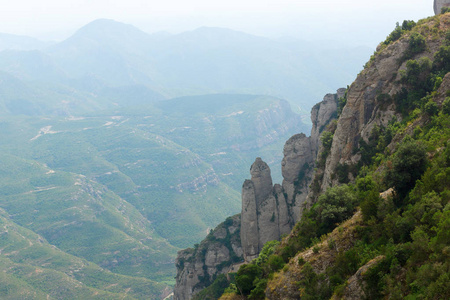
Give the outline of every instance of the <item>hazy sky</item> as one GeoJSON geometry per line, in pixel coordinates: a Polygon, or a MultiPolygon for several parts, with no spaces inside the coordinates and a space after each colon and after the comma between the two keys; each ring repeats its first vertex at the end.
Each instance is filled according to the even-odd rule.
{"type": "Polygon", "coordinates": [[[385,37],[395,26],[395,22],[410,19],[416,20],[433,15],[433,0],[354,0],[332,1],[305,0],[155,0],[0,0],[0,32],[33,36],[43,39],[63,39],[80,27],[98,18],[107,18],[134,25],[147,32],[164,31],[175,33],[203,26],[225,27],[263,36],[292,36],[310,40],[347,40],[351,43],[358,43],[374,46],[385,37]]]}

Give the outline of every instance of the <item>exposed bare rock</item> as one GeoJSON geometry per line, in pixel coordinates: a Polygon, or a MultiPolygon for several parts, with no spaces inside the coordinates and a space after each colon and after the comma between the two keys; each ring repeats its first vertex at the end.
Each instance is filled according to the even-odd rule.
{"type": "Polygon", "coordinates": [[[450,0],[434,0],[434,11],[436,15],[440,14],[443,7],[450,7],[450,0]]]}
{"type": "Polygon", "coordinates": [[[216,229],[212,231],[204,241],[194,249],[190,248],[179,252],[176,262],[177,270],[176,284],[174,291],[174,300],[186,300],[191,299],[193,295],[212,283],[219,274],[225,274],[231,271],[236,271],[234,264],[240,263],[243,259],[243,253],[240,242],[240,214],[227,219],[224,223],[220,224],[216,229]]]}
{"type": "MultiPolygon", "coordinates": [[[[334,133],[331,150],[326,162],[321,188],[322,192],[329,187],[338,183],[333,175],[338,164],[356,165],[361,157],[359,152],[354,150],[359,149],[361,138],[367,143],[375,126],[386,127],[394,117],[401,121],[401,115],[396,113],[395,102],[380,100],[379,96],[384,95],[389,98],[397,94],[404,86],[399,81],[402,71],[406,69],[406,63],[405,54],[408,50],[410,33],[385,47],[381,47],[379,52],[374,55],[368,65],[357,77],[347,91],[347,102],[337,123],[337,127],[334,133]]],[[[427,47],[425,51],[415,55],[412,59],[419,59],[423,57],[433,58],[434,54],[441,44],[441,40],[432,38],[431,34],[427,39],[427,47]]],[[[436,21],[431,19],[427,26],[435,26],[436,21]]],[[[448,17],[442,17],[442,22],[448,22],[448,17]]]]}
{"type": "Polygon", "coordinates": [[[336,296],[331,299],[334,300],[341,299],[352,300],[357,300],[366,298],[364,291],[364,276],[367,271],[371,268],[376,265],[386,257],[382,256],[378,256],[370,261],[359,269],[354,275],[347,280],[348,283],[341,298],[336,297],[336,296]]]}
{"type": "Polygon", "coordinates": [[[248,262],[256,258],[266,242],[273,240],[279,240],[282,234],[288,233],[292,227],[291,215],[282,190],[281,185],[272,186],[272,181],[269,166],[258,157],[250,170],[252,176],[252,180],[246,180],[243,185],[242,194],[241,229],[241,241],[244,254],[244,259],[248,262]]]}
{"type": "Polygon", "coordinates": [[[287,202],[292,208],[292,218],[294,223],[298,221],[301,215],[301,206],[305,201],[309,184],[309,179],[313,170],[313,165],[315,160],[314,151],[311,141],[313,140],[303,134],[297,134],[290,138],[286,143],[284,147],[284,157],[282,161],[283,189],[287,197],[287,202]]]}
{"type": "Polygon", "coordinates": [[[319,148],[320,142],[320,135],[329,123],[333,120],[337,118],[337,113],[338,99],[344,97],[346,90],[345,88],[338,89],[336,94],[328,94],[324,97],[323,101],[315,105],[312,109],[311,114],[311,118],[313,125],[311,132],[311,143],[312,147],[315,151],[314,155],[316,155],[319,148]]]}
{"type": "MultiPolygon", "coordinates": [[[[346,89],[340,89],[337,94],[330,94],[325,96],[324,101],[314,107],[312,113],[313,128],[311,138],[303,134],[296,134],[286,142],[284,149],[284,156],[282,164],[283,184],[273,184],[269,166],[260,158],[256,159],[250,169],[251,179],[244,182],[242,189],[242,208],[239,227],[235,225],[237,218],[233,217],[233,224],[221,225],[210,236],[203,241],[197,249],[189,249],[179,252],[177,263],[177,281],[174,294],[174,299],[181,300],[191,299],[193,295],[210,284],[217,275],[226,272],[228,268],[219,270],[219,266],[229,265],[233,266],[233,258],[243,258],[244,262],[249,262],[258,256],[265,243],[274,240],[280,240],[282,235],[289,233],[300,218],[303,205],[308,194],[320,141],[320,135],[326,126],[336,117],[337,103],[338,99],[344,95],[346,89]],[[231,244],[224,243],[232,236],[231,244]]],[[[282,122],[285,110],[281,101],[279,107],[274,107],[272,112],[260,111],[260,126],[275,122],[282,122]]],[[[200,188],[205,179],[183,188],[200,188]]]]}
{"type": "Polygon", "coordinates": [[[242,200],[241,223],[241,242],[244,253],[244,257],[246,261],[250,261],[258,255],[259,251],[259,236],[258,225],[257,206],[254,183],[250,180],[246,180],[243,185],[242,192],[242,200]]]}
{"type": "Polygon", "coordinates": [[[268,197],[271,193],[273,188],[271,175],[269,166],[260,158],[258,157],[255,161],[251,167],[250,171],[251,175],[251,180],[254,184],[255,196],[257,204],[259,204],[268,197]]]}
{"type": "Polygon", "coordinates": [[[282,161],[282,169],[283,181],[282,186],[278,185],[273,186],[269,167],[258,157],[250,170],[252,178],[244,182],[242,192],[242,207],[241,238],[245,261],[248,262],[257,257],[265,242],[273,240],[279,240],[283,234],[287,234],[299,220],[309,191],[320,142],[320,135],[326,127],[337,115],[337,107],[338,99],[344,96],[346,89],[339,89],[337,94],[329,94],[325,96],[323,101],[313,107],[311,116],[313,124],[310,138],[303,133],[295,135],[288,140],[284,147],[284,157],[282,161]]]}

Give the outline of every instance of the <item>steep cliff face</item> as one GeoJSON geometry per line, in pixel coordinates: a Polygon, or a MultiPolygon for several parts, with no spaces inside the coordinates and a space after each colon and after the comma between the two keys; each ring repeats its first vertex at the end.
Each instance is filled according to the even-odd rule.
{"type": "Polygon", "coordinates": [[[252,176],[251,180],[246,180],[243,185],[242,194],[241,231],[241,240],[245,261],[248,262],[256,258],[264,245],[268,241],[280,239],[281,235],[289,232],[291,228],[290,214],[286,200],[279,185],[272,186],[272,180],[269,166],[258,157],[250,170],[252,176]]]}
{"type": "MultiPolygon", "coordinates": [[[[365,69],[358,75],[347,91],[347,102],[337,123],[337,127],[334,133],[331,150],[326,162],[321,188],[322,192],[329,187],[339,183],[335,175],[336,168],[340,165],[352,167],[357,165],[361,158],[360,148],[362,141],[368,143],[375,126],[386,127],[393,118],[401,119],[402,115],[398,111],[394,98],[401,94],[403,88],[409,87],[405,79],[408,60],[413,59],[418,61],[422,58],[428,58],[430,62],[442,44],[442,40],[429,34],[422,42],[427,46],[421,51],[413,52],[413,45],[414,34],[426,33],[428,29],[435,27],[442,30],[448,26],[449,18],[448,14],[437,21],[432,19],[418,28],[422,30],[405,34],[402,38],[388,45],[380,44],[378,52],[372,58],[365,69]]],[[[351,180],[353,174],[348,174],[351,180]]]]}
{"type": "Polygon", "coordinates": [[[219,274],[225,274],[232,271],[236,272],[239,264],[243,259],[243,253],[240,241],[240,223],[241,225],[240,214],[227,219],[225,222],[217,226],[200,244],[195,247],[180,251],[176,260],[177,273],[176,280],[176,285],[174,291],[174,299],[183,300],[191,299],[193,295],[212,283],[219,274]]]}
{"type": "MultiPolygon", "coordinates": [[[[325,282],[333,281],[331,269],[342,267],[342,254],[359,249],[356,245],[365,243],[360,234],[362,227],[373,229],[383,220],[383,211],[395,199],[401,199],[401,194],[396,192],[395,183],[388,181],[388,174],[394,157],[398,157],[399,148],[409,139],[414,140],[414,147],[428,142],[428,159],[432,160],[433,156],[443,152],[448,146],[448,135],[435,135],[432,143],[419,134],[423,128],[432,131],[441,131],[448,130],[448,113],[439,112],[450,97],[450,75],[447,56],[439,61],[444,53],[448,55],[450,42],[450,14],[446,14],[420,21],[412,30],[404,30],[398,40],[380,44],[378,50],[347,91],[346,104],[335,125],[329,133],[333,135],[329,151],[325,158],[324,166],[314,174],[319,183],[319,190],[315,193],[309,193],[307,201],[315,201],[317,197],[330,187],[335,187],[343,183],[338,177],[351,183],[362,165],[370,165],[374,171],[368,178],[377,178],[379,185],[389,189],[379,195],[376,217],[369,221],[361,219],[361,212],[357,212],[351,219],[342,224],[315,246],[296,254],[282,270],[271,278],[265,291],[266,299],[301,299],[306,286],[312,285],[309,275],[320,274],[325,282]],[[381,137],[375,134],[380,131],[386,133],[393,124],[402,124],[401,130],[393,130],[394,134],[387,140],[387,133],[381,137]],[[364,161],[364,151],[370,151],[369,147],[379,148],[372,153],[371,162],[364,161]],[[444,126],[436,124],[439,117],[446,121],[444,126]],[[415,47],[415,40],[420,38],[422,47],[415,47]],[[386,157],[385,162],[381,159],[377,162],[377,157],[386,157]],[[337,175],[338,169],[348,170],[337,175]],[[418,65],[421,71],[412,71],[418,65]],[[433,82],[424,88],[424,82],[433,82]],[[432,75],[439,76],[435,82],[432,75]]],[[[373,278],[366,274],[384,261],[389,253],[378,250],[369,256],[370,260],[361,262],[357,269],[348,274],[342,286],[334,289],[333,299],[377,299],[372,295],[366,294],[374,289],[373,278]],[[366,287],[372,283],[371,289],[366,287]]],[[[377,274],[383,284],[391,280],[391,284],[399,289],[375,287],[376,292],[383,298],[397,297],[402,298],[410,294],[421,293],[407,289],[413,285],[411,278],[421,278],[409,269],[413,264],[417,271],[420,264],[427,260],[432,261],[434,256],[424,252],[420,259],[413,257],[395,271],[387,270],[377,274]]],[[[408,197],[415,199],[417,207],[428,201],[424,193],[419,191],[419,187],[427,191],[435,189],[433,193],[449,188],[448,181],[437,181],[433,187],[423,188],[422,184],[436,175],[430,175],[410,185],[411,190],[408,197]]],[[[409,238],[422,226],[433,226],[422,220],[409,228],[398,230],[409,238]]],[[[362,197],[361,207],[366,210],[367,197],[362,197]]],[[[293,232],[283,243],[288,244],[289,239],[299,238],[293,232]]],[[[393,228],[398,226],[399,222],[393,219],[388,221],[396,224],[393,228]]],[[[398,211],[407,210],[404,202],[398,211]]],[[[399,250],[403,245],[403,241],[397,242],[399,250]]],[[[318,154],[324,153],[320,145],[318,154]]],[[[368,241],[366,245],[372,245],[374,241],[368,241]]],[[[448,198],[442,202],[448,205],[448,198]]],[[[441,162],[444,170],[446,165],[441,162]]],[[[404,217],[409,214],[402,212],[404,217]]],[[[437,298],[442,296],[442,290],[437,298]]]]}
{"type": "Polygon", "coordinates": [[[436,15],[440,14],[443,7],[450,7],[450,1],[448,0],[434,0],[434,11],[436,15]]]}
{"type": "MultiPolygon", "coordinates": [[[[342,259],[342,254],[351,249],[356,251],[362,224],[370,224],[383,216],[384,210],[395,209],[391,197],[400,197],[394,184],[394,190],[383,171],[392,167],[392,157],[397,157],[398,144],[408,145],[406,136],[418,136],[430,121],[442,122],[440,130],[448,129],[448,123],[439,111],[444,106],[448,108],[450,81],[448,59],[450,40],[450,14],[445,14],[399,28],[400,35],[381,44],[374,55],[349,89],[340,89],[337,94],[325,96],[324,100],[312,109],[313,126],[310,138],[303,134],[294,135],[285,144],[282,165],[283,183],[273,185],[269,167],[258,157],[250,170],[252,177],[243,184],[242,196],[241,231],[240,238],[244,261],[248,262],[257,257],[265,242],[280,238],[284,232],[289,232],[300,217],[303,209],[314,204],[320,194],[330,187],[335,187],[327,197],[322,197],[320,201],[335,201],[337,186],[354,180],[359,168],[365,165],[374,167],[368,180],[377,180],[377,184],[390,189],[380,195],[382,201],[376,197],[379,187],[361,187],[361,192],[366,192],[365,188],[374,193],[375,208],[382,213],[373,215],[369,222],[363,219],[360,211],[327,237],[317,230],[325,239],[315,247],[292,256],[288,265],[270,279],[265,294],[267,299],[300,299],[302,291],[298,283],[305,280],[306,274],[322,274],[326,285],[331,280],[326,273],[332,265],[342,259]],[[389,158],[385,161],[377,155],[384,155],[389,158]],[[333,121],[340,111],[339,119],[333,121]],[[378,132],[383,132],[378,136],[373,136],[378,132]],[[396,129],[391,126],[403,126],[396,129]],[[443,118],[439,121],[437,115],[443,118]]],[[[360,299],[365,297],[364,276],[366,271],[384,259],[382,249],[369,254],[371,261],[361,260],[365,263],[347,274],[347,282],[340,292],[345,299],[360,299]]],[[[331,204],[318,202],[320,211],[311,211],[321,218],[323,223],[347,205],[331,208],[331,204]]],[[[344,185],[346,204],[361,201],[366,205],[369,201],[364,194],[356,195],[352,188],[344,185]]],[[[443,134],[440,144],[429,157],[443,152],[448,142],[448,135],[443,134]]],[[[295,230],[282,242],[281,257],[289,243],[297,238],[295,230]]],[[[369,213],[366,206],[361,205],[365,219],[369,213]]],[[[331,218],[334,226],[346,218],[339,220],[331,218]]],[[[301,240],[297,240],[299,247],[305,247],[301,240]]],[[[302,230],[316,230],[309,227],[302,227],[302,230]]],[[[424,162],[427,154],[423,152],[424,162]]]]}
{"type": "Polygon", "coordinates": [[[346,89],[342,88],[335,94],[327,94],[324,99],[313,107],[311,113],[312,128],[310,138],[302,134],[295,135],[288,140],[284,147],[284,157],[282,163],[282,169],[283,181],[282,185],[284,193],[290,206],[293,207],[292,212],[292,216],[294,224],[299,220],[304,209],[312,201],[309,201],[310,188],[319,153],[322,153],[322,143],[320,139],[321,135],[330,123],[337,118],[338,100],[344,97],[346,89]]]}
{"type": "MultiPolygon", "coordinates": [[[[232,218],[233,222],[229,220],[219,226],[195,249],[188,249],[179,252],[177,260],[177,280],[174,293],[175,299],[183,300],[191,299],[193,295],[209,285],[217,275],[229,272],[234,264],[243,261],[248,262],[257,257],[266,242],[274,240],[280,240],[282,236],[289,233],[300,218],[302,210],[305,205],[318,153],[321,145],[320,136],[329,123],[336,118],[337,114],[338,99],[344,97],[345,89],[339,89],[336,94],[329,94],[312,109],[311,119],[313,124],[310,138],[302,133],[293,136],[286,142],[283,152],[282,168],[283,184],[273,184],[269,166],[261,158],[257,158],[250,169],[251,179],[244,182],[242,189],[242,208],[241,215],[232,218]]],[[[272,121],[278,121],[275,113],[272,121]]],[[[260,116],[266,115],[262,111],[260,116]]]]}
{"type": "Polygon", "coordinates": [[[316,161],[320,148],[320,135],[331,121],[337,117],[338,99],[343,97],[346,89],[339,89],[336,94],[327,94],[322,101],[313,107],[311,117],[313,125],[310,138],[303,133],[295,135],[288,140],[284,147],[284,157],[282,161],[282,171],[283,181],[282,185],[276,184],[273,187],[269,166],[258,157],[250,170],[252,178],[244,182],[242,191],[241,232],[241,240],[245,261],[249,262],[257,257],[265,243],[272,240],[280,240],[282,235],[289,233],[300,218],[306,203],[316,161]]]}

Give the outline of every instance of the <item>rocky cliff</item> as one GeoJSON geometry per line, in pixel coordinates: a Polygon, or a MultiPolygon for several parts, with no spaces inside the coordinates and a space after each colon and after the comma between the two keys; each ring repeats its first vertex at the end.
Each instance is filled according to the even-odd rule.
{"type": "MultiPolygon", "coordinates": [[[[330,153],[326,160],[321,188],[322,192],[329,187],[339,183],[336,173],[337,166],[345,166],[349,170],[357,166],[361,158],[361,148],[364,143],[368,144],[375,127],[385,128],[394,117],[398,120],[402,119],[402,114],[400,114],[395,99],[399,99],[409,85],[406,78],[407,66],[409,59],[419,60],[423,58],[422,63],[430,64],[435,54],[442,44],[442,39],[428,35],[426,40],[420,32],[425,34],[431,28],[444,29],[448,26],[449,18],[448,14],[439,19],[431,20],[419,27],[421,31],[407,33],[399,40],[387,45],[382,43],[378,48],[376,55],[372,56],[366,67],[358,76],[348,89],[347,96],[347,102],[339,118],[333,137],[330,153]],[[423,49],[414,48],[415,38],[422,39],[423,49]]],[[[348,180],[352,179],[352,173],[348,172],[348,180]]]]}
{"type": "MultiPolygon", "coordinates": [[[[377,218],[384,218],[383,209],[389,210],[393,196],[400,197],[387,179],[385,170],[393,167],[390,154],[398,150],[398,143],[407,144],[405,136],[419,136],[426,124],[439,114],[448,131],[448,119],[438,112],[443,106],[449,112],[450,78],[448,59],[450,51],[450,14],[445,14],[415,23],[407,20],[391,34],[386,41],[380,44],[375,53],[351,86],[346,90],[340,89],[337,94],[327,96],[312,111],[313,126],[310,138],[301,133],[291,137],[285,144],[282,165],[283,183],[273,185],[269,167],[258,157],[250,169],[251,178],[243,183],[240,241],[243,259],[248,262],[257,257],[265,242],[280,238],[283,233],[289,232],[300,217],[303,210],[316,202],[319,196],[329,188],[353,181],[361,168],[377,161],[372,172],[379,185],[389,188],[389,201],[381,193],[382,200],[376,198],[377,188],[370,187],[382,212],[369,220],[376,222],[377,218]],[[380,152],[387,157],[387,161],[375,160],[380,152]],[[395,126],[406,126],[401,130],[395,126]]],[[[356,213],[351,220],[343,224],[321,243],[306,251],[296,254],[282,271],[270,278],[265,294],[267,299],[299,299],[302,292],[299,288],[299,282],[304,281],[304,267],[305,261],[313,274],[320,274],[326,284],[331,280],[325,272],[349,249],[356,251],[355,244],[359,243],[360,226],[365,222],[360,213],[356,213]]],[[[372,259],[350,273],[340,292],[344,299],[364,299],[364,273],[384,259],[381,249],[367,256],[372,259]]],[[[443,135],[440,147],[432,154],[428,153],[429,157],[442,153],[448,142],[448,136],[443,135]]],[[[321,212],[314,212],[322,218],[330,218],[330,207],[324,205],[321,212]]],[[[284,240],[281,247],[288,245],[290,240],[299,239],[293,232],[284,240]]],[[[351,195],[352,188],[345,186],[351,195]]],[[[333,226],[339,223],[332,219],[333,226]]],[[[336,188],[329,191],[336,194],[336,188]]],[[[361,201],[369,201],[364,196],[361,201]]],[[[369,214],[365,205],[365,215],[369,214]]],[[[307,230],[315,230],[313,226],[307,230]]]]}
{"type": "MultiPolygon", "coordinates": [[[[314,176],[320,185],[315,194],[311,189],[306,201],[313,201],[328,188],[338,186],[344,181],[351,182],[362,166],[367,164],[363,155],[377,146],[388,159],[385,165],[378,163],[375,174],[382,178],[392,162],[391,154],[398,150],[400,144],[407,138],[419,140],[418,135],[422,128],[428,126],[428,130],[444,131],[433,123],[445,101],[450,97],[450,74],[448,66],[448,57],[450,41],[450,15],[449,13],[420,21],[412,30],[403,30],[402,35],[398,40],[381,43],[375,54],[347,91],[346,103],[333,129],[329,128],[332,139],[329,152],[324,159],[324,166],[318,168],[314,176]],[[394,123],[404,123],[404,128],[388,139],[389,134],[385,134],[382,140],[376,135],[379,130],[384,130],[394,123]],[[423,86],[434,76],[420,77],[435,72],[441,77],[428,86],[423,86]],[[421,47],[416,47],[417,38],[421,40],[421,47]],[[417,66],[419,70],[414,73],[413,68],[417,66]],[[345,171],[338,175],[338,169],[345,171]],[[447,56],[441,60],[444,52],[447,56]],[[405,108],[405,101],[410,106],[405,108]]],[[[335,280],[330,271],[342,262],[342,253],[352,253],[348,249],[358,249],[354,245],[358,243],[363,244],[360,232],[362,227],[375,228],[376,218],[383,219],[381,210],[390,200],[402,197],[391,188],[380,195],[379,214],[370,222],[364,222],[359,211],[351,219],[341,225],[313,247],[296,254],[282,270],[270,279],[265,292],[266,299],[300,299],[305,291],[305,286],[312,285],[309,275],[319,274],[326,283],[335,280]]],[[[332,299],[376,299],[367,294],[369,281],[367,273],[372,268],[387,261],[383,251],[371,253],[369,261],[356,269],[354,274],[347,277],[340,289],[335,289],[332,299]]],[[[425,254],[420,259],[410,258],[411,265],[405,263],[395,271],[385,271],[380,275],[386,284],[388,276],[404,289],[396,295],[393,288],[376,287],[375,291],[380,293],[380,298],[403,298],[408,294],[420,293],[406,289],[413,285],[408,277],[421,278],[412,271],[408,272],[408,266],[413,265],[418,271],[420,263],[428,259],[432,260],[433,255],[425,254]]],[[[438,296],[423,298],[432,299],[449,298],[448,284],[445,289],[439,290],[438,296]]],[[[412,190],[410,195],[421,195],[415,197],[416,201],[428,201],[419,191],[412,190]]],[[[437,190],[444,190],[449,181],[440,181],[433,186],[437,190]]],[[[431,153],[443,152],[448,143],[448,137],[443,134],[444,146],[435,146],[440,150],[431,153]]],[[[379,180],[387,188],[393,185],[385,178],[379,180]]],[[[412,236],[413,229],[400,229],[407,232],[406,236],[412,236]]],[[[292,233],[284,242],[299,237],[292,233]]],[[[438,115],[447,121],[446,130],[448,130],[448,116],[438,115]]],[[[434,1],[441,4],[449,1],[434,1]]],[[[415,187],[413,182],[409,188],[415,187]]],[[[448,204],[448,198],[443,203],[448,204]]]]}
{"type": "Polygon", "coordinates": [[[240,240],[240,226],[241,224],[240,215],[236,215],[227,219],[227,220],[216,227],[200,244],[195,247],[180,251],[176,260],[177,273],[176,280],[176,285],[174,291],[174,299],[183,300],[191,299],[193,295],[212,283],[219,274],[225,274],[231,272],[236,272],[243,259],[243,253],[240,240]]]}
{"type": "Polygon", "coordinates": [[[450,1],[448,0],[434,0],[434,11],[436,15],[440,14],[443,7],[450,7],[450,1]]]}
{"type": "Polygon", "coordinates": [[[277,184],[272,185],[269,166],[258,157],[250,169],[251,179],[244,182],[242,190],[241,233],[241,240],[245,261],[248,262],[257,257],[265,243],[272,240],[280,240],[282,236],[289,233],[300,218],[303,210],[307,203],[307,197],[321,143],[320,136],[333,119],[337,118],[338,99],[344,97],[345,89],[339,89],[336,94],[327,94],[322,101],[313,107],[311,117],[313,125],[310,138],[303,133],[295,135],[288,140],[284,147],[284,157],[282,161],[282,171],[283,181],[282,185],[277,184]]]}
{"type": "Polygon", "coordinates": [[[236,266],[243,262],[248,262],[257,257],[266,242],[274,240],[280,240],[282,236],[289,233],[300,218],[308,193],[321,143],[320,135],[337,116],[338,99],[344,97],[345,89],[339,89],[336,94],[329,94],[324,97],[323,101],[314,106],[311,113],[312,127],[310,138],[302,133],[293,136],[286,142],[283,152],[282,168],[283,184],[273,184],[269,166],[261,158],[257,158],[250,169],[251,179],[244,182],[242,189],[242,210],[240,215],[233,217],[220,225],[196,248],[179,251],[177,261],[177,273],[174,299],[183,300],[190,299],[198,292],[209,285],[220,274],[225,274],[231,271],[236,271],[236,266]]]}

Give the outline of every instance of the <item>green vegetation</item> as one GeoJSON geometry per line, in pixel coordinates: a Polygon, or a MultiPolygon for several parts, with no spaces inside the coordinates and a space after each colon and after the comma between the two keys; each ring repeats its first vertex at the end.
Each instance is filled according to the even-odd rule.
{"type": "MultiPolygon", "coordinates": [[[[259,113],[267,108],[286,104],[275,98],[246,95],[216,95],[183,98],[121,110],[120,114],[116,111],[101,111],[78,118],[9,116],[1,119],[0,146],[0,206],[10,217],[10,222],[39,234],[47,242],[73,258],[83,259],[102,271],[80,272],[80,276],[90,280],[78,279],[86,284],[86,292],[96,288],[100,294],[119,290],[105,287],[123,279],[122,291],[131,288],[130,297],[142,299],[142,294],[155,295],[174,285],[175,268],[173,263],[179,247],[186,247],[203,239],[206,228],[217,226],[216,221],[239,212],[241,180],[248,174],[247,166],[259,155],[282,158],[279,150],[287,138],[302,128],[299,118],[291,132],[283,130],[276,142],[242,152],[238,148],[253,145],[266,133],[254,131],[259,113]],[[238,149],[231,149],[231,143],[238,149]]],[[[38,256],[30,250],[19,252],[24,267],[28,267],[29,256],[38,256]]],[[[17,282],[26,283],[9,275],[5,277],[13,289],[17,282]]],[[[64,268],[58,268],[53,264],[46,268],[51,271],[63,272],[64,268]]],[[[38,295],[42,290],[31,285],[30,291],[38,295]]],[[[65,257],[60,263],[67,267],[71,265],[65,257]]],[[[288,111],[286,117],[295,119],[296,115],[288,111]]],[[[281,122],[267,126],[285,126],[281,122]]],[[[61,278],[68,275],[58,273],[61,278]]]]}
{"type": "MultiPolygon", "coordinates": [[[[319,238],[330,232],[342,222],[352,216],[357,206],[361,207],[364,225],[357,228],[358,239],[349,249],[339,252],[333,264],[322,273],[316,273],[309,263],[299,260],[298,264],[302,266],[302,279],[298,284],[303,299],[328,299],[334,294],[341,294],[346,285],[346,280],[361,267],[374,258],[382,255],[382,259],[370,269],[364,277],[367,284],[365,292],[369,299],[381,299],[388,296],[406,299],[445,299],[450,296],[448,247],[450,247],[450,213],[449,209],[450,197],[450,150],[448,146],[450,139],[450,116],[440,108],[413,138],[407,135],[392,154],[387,151],[376,152],[369,165],[361,170],[354,184],[340,186],[331,188],[321,195],[317,204],[304,213],[302,220],[297,224],[290,238],[284,241],[264,263],[254,261],[236,277],[242,276],[243,293],[250,299],[265,299],[261,287],[279,270],[299,252],[319,242],[319,238]],[[379,193],[392,186],[396,191],[388,198],[380,198],[379,193]],[[380,168],[384,171],[379,175],[380,168]]],[[[410,121],[406,120],[392,127],[392,135],[402,135],[410,121]]],[[[384,143],[385,136],[381,133],[374,143],[384,143]]],[[[431,117],[419,113],[416,118],[424,120],[431,117]]],[[[322,250],[316,245],[313,252],[318,253],[322,250]]],[[[328,246],[332,249],[334,244],[330,239],[328,246]]]]}
{"type": "Polygon", "coordinates": [[[383,43],[386,45],[388,45],[393,42],[397,41],[405,32],[410,31],[413,29],[416,24],[414,21],[412,21],[404,20],[401,26],[398,22],[397,22],[396,26],[393,32],[391,32],[391,33],[383,43]]]}
{"type": "MultiPolygon", "coordinates": [[[[342,296],[348,284],[348,279],[362,267],[368,265],[368,270],[359,274],[365,282],[364,291],[368,299],[450,299],[450,255],[450,147],[450,91],[446,91],[446,98],[442,101],[442,94],[436,91],[441,88],[444,76],[448,73],[447,59],[450,34],[446,33],[442,46],[432,60],[426,57],[417,60],[411,59],[406,62],[406,69],[398,83],[400,92],[393,96],[379,93],[376,98],[384,109],[394,101],[398,112],[404,117],[399,121],[395,116],[387,126],[374,126],[368,140],[360,140],[354,154],[361,153],[361,159],[357,166],[339,164],[333,176],[344,185],[329,188],[310,209],[305,211],[301,220],[290,234],[263,263],[252,262],[251,267],[242,271],[246,295],[250,299],[264,299],[265,295],[261,290],[264,284],[279,283],[282,276],[293,276],[298,278],[297,287],[302,299],[328,299],[333,296],[342,296]],[[355,236],[344,249],[336,249],[335,235],[326,235],[353,215],[357,207],[361,208],[362,222],[354,226],[355,236]],[[313,268],[315,258],[306,258],[310,252],[305,252],[306,256],[293,260],[299,252],[308,248],[317,256],[328,250],[320,242],[328,239],[328,248],[337,253],[325,270],[319,272],[313,268]],[[348,173],[353,173],[355,180],[349,182],[348,173]],[[259,275],[257,279],[246,273],[259,275]],[[290,267],[297,268],[291,274],[290,267]]],[[[406,56],[410,58],[428,49],[425,40],[418,30],[414,31],[414,23],[406,22],[392,33],[387,43],[398,40],[405,31],[413,31],[408,37],[409,45],[406,56]]],[[[330,150],[333,131],[322,135],[323,152],[330,150]]],[[[336,229],[336,234],[347,229],[346,225],[336,229]]],[[[322,178],[316,174],[319,183],[322,178]]],[[[314,191],[314,180],[311,187],[314,191]]]]}
{"type": "Polygon", "coordinates": [[[407,141],[401,144],[392,160],[392,164],[387,171],[386,178],[386,184],[394,187],[397,194],[398,198],[403,199],[405,198],[416,182],[422,175],[426,169],[427,165],[426,149],[424,145],[413,141],[407,141]]]}
{"type": "Polygon", "coordinates": [[[194,295],[193,300],[214,300],[219,298],[225,291],[225,289],[229,287],[230,283],[228,280],[226,275],[222,274],[216,278],[216,279],[209,287],[194,295]]]}
{"type": "Polygon", "coordinates": [[[450,12],[450,7],[443,7],[441,10],[441,14],[444,14],[450,12]]]}

